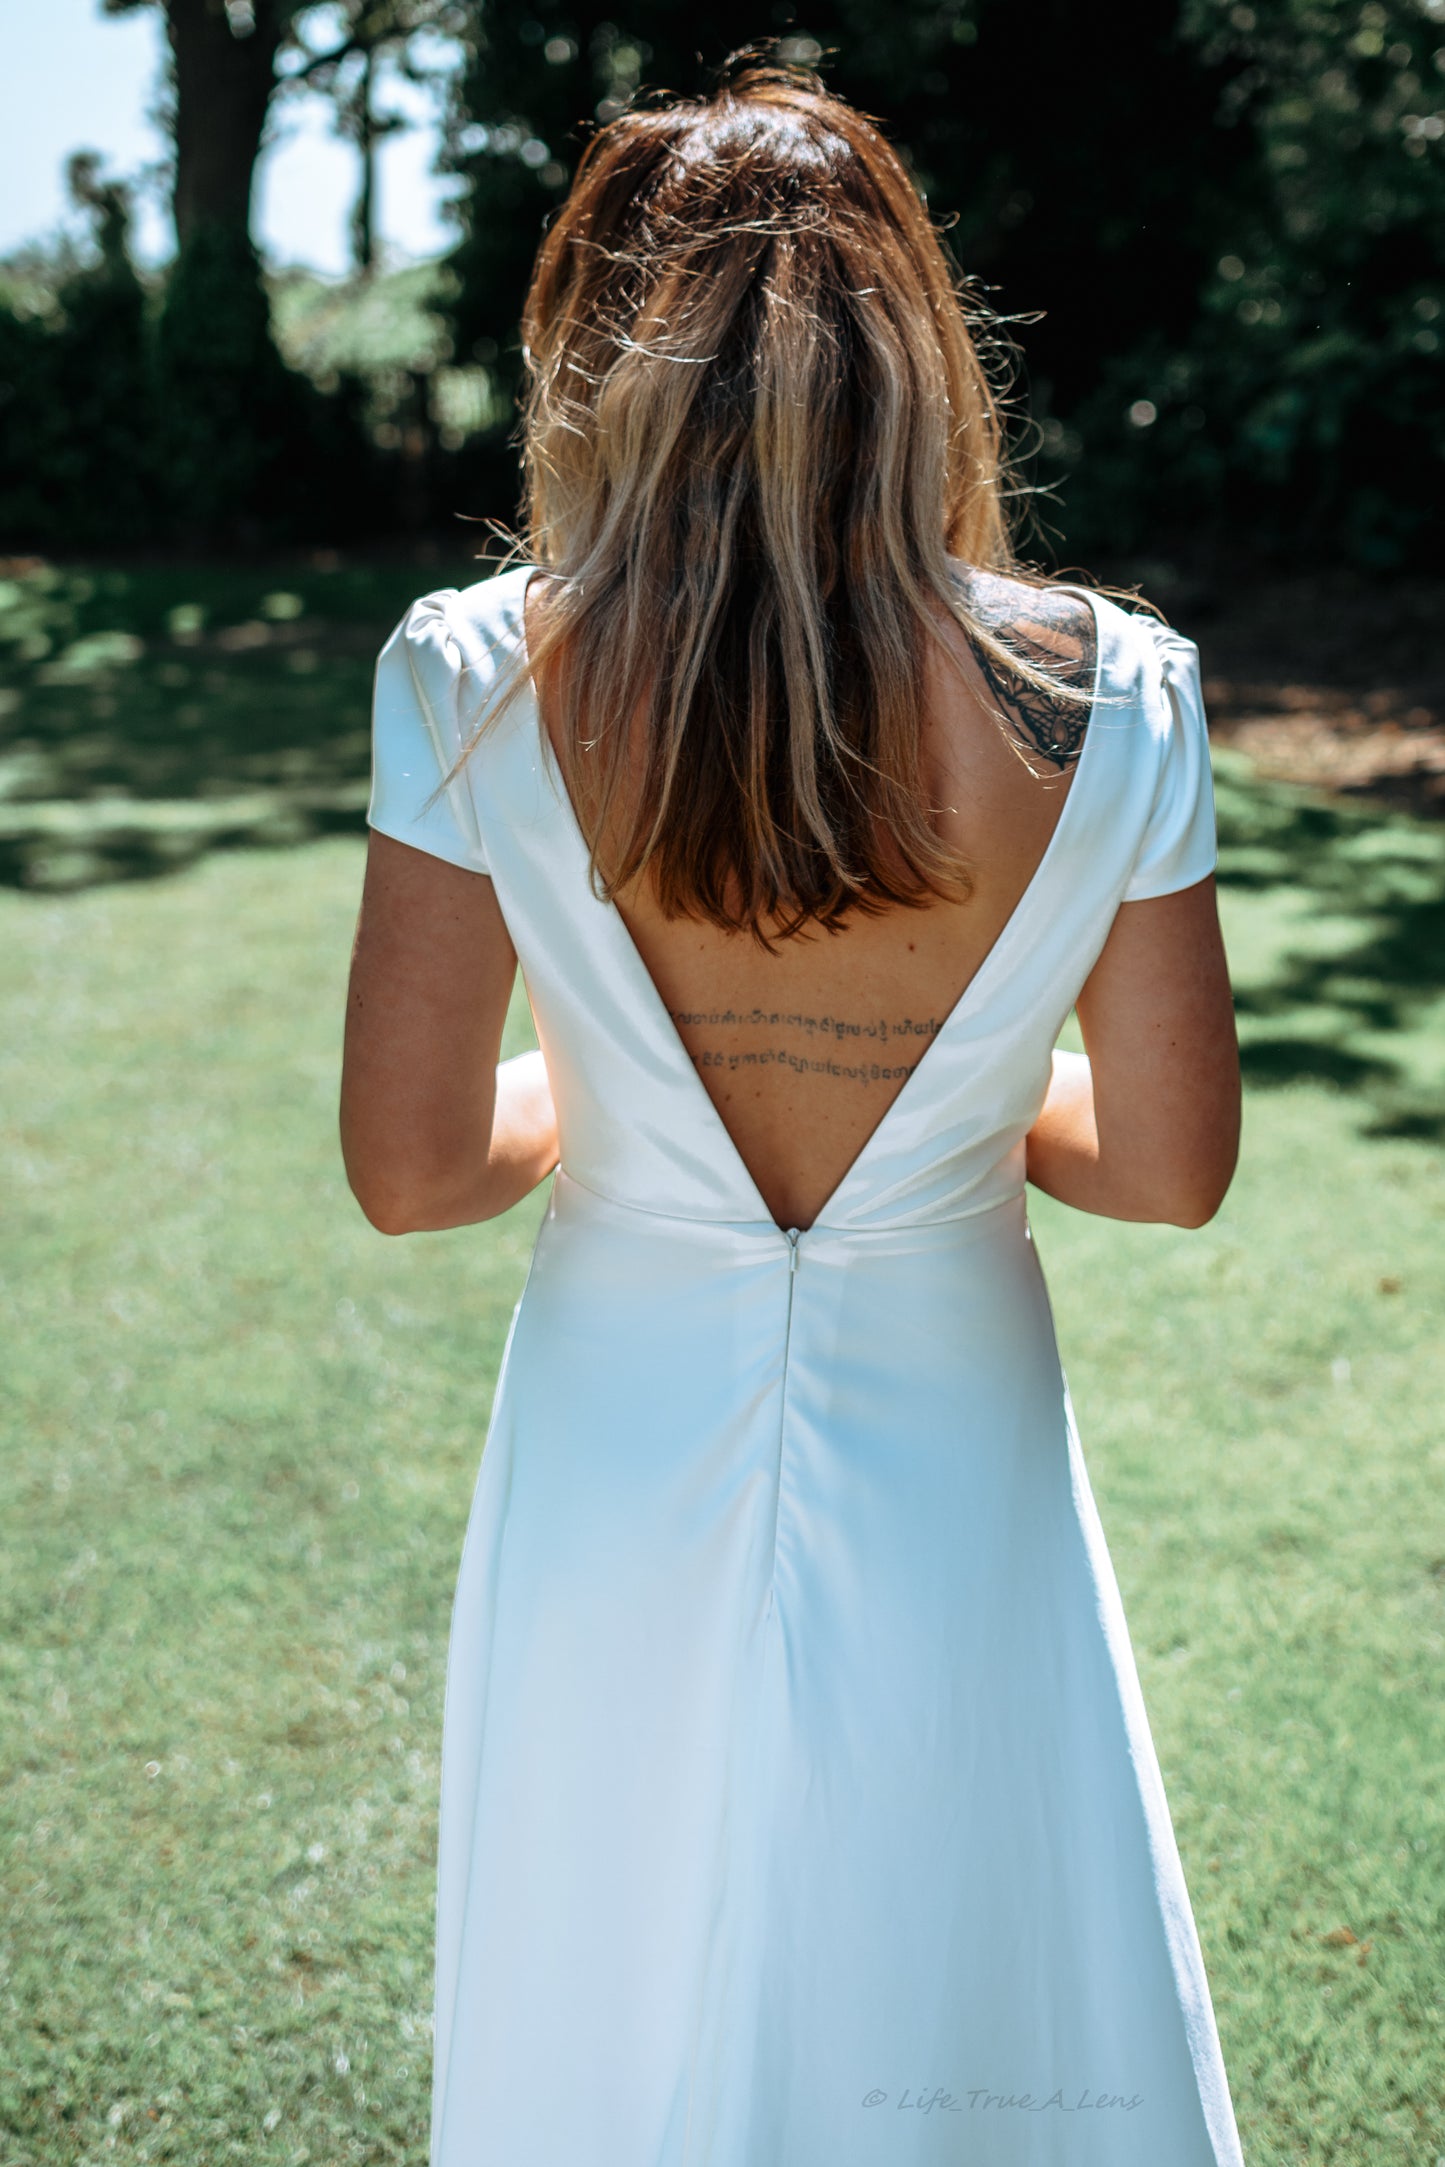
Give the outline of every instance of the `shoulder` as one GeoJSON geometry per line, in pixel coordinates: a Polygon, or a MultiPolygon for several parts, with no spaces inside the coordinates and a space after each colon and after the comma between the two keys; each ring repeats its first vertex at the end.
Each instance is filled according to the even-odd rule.
{"type": "Polygon", "coordinates": [[[1198,660],[1195,644],[1148,607],[1130,608],[1106,593],[1088,590],[1098,624],[1102,659],[1112,682],[1135,685],[1142,691],[1160,682],[1166,667],[1176,668],[1198,660]]]}
{"type": "Polygon", "coordinates": [[[376,667],[372,722],[373,780],[367,819],[371,827],[473,871],[488,872],[491,854],[484,838],[484,806],[496,769],[481,759],[481,725],[488,723],[487,744],[494,747],[498,734],[492,727],[506,708],[509,692],[519,681],[513,662],[525,664],[522,607],[530,567],[521,567],[462,589],[440,587],[412,601],[381,650],[376,667]]]}
{"type": "Polygon", "coordinates": [[[1142,694],[1159,685],[1166,671],[1177,673],[1198,665],[1195,644],[1148,609],[1129,609],[1106,593],[1062,581],[1035,581],[958,564],[971,609],[985,627],[1065,678],[1080,682],[1097,661],[1100,691],[1135,689],[1142,694]]]}
{"type": "Polygon", "coordinates": [[[513,647],[524,638],[524,603],[529,581],[535,569],[531,564],[518,564],[452,593],[452,619],[463,635],[482,643],[513,647]]]}
{"type": "Polygon", "coordinates": [[[1198,648],[1192,639],[1150,611],[1129,609],[1108,597],[1096,596],[1101,638],[1100,673],[1100,705],[1131,716],[1162,755],[1183,736],[1200,735],[1205,728],[1198,648]]]}
{"type": "MultiPolygon", "coordinates": [[[[1198,650],[1195,642],[1148,608],[1133,609],[1097,589],[1059,587],[1031,591],[1049,598],[1034,605],[1040,627],[1053,625],[1055,645],[1063,648],[1068,637],[1084,637],[1080,667],[1094,668],[1096,695],[1090,729],[1128,727],[1132,736],[1162,755],[1179,736],[1204,727],[1198,650]],[[1088,615],[1088,634],[1068,632],[1080,622],[1067,614],[1065,605],[1072,602],[1088,615]]],[[[1046,634],[1032,618],[1024,620],[1036,650],[1046,634]]]]}
{"type": "Polygon", "coordinates": [[[977,649],[980,664],[1023,740],[1058,768],[1074,763],[1087,744],[1101,804],[1109,806],[1111,823],[1121,835],[1148,831],[1147,862],[1136,868],[1134,893],[1164,892],[1143,883],[1173,877],[1178,864],[1212,864],[1213,831],[1208,736],[1196,643],[1148,609],[1136,609],[1094,589],[973,574],[969,599],[982,621],[1006,646],[1081,691],[1093,684],[1093,703],[1064,699],[1010,676],[1004,664],[977,649]]]}
{"type": "Polygon", "coordinates": [[[378,698],[390,690],[417,703],[441,736],[455,745],[492,695],[500,695],[525,660],[523,604],[530,567],[517,567],[464,588],[437,588],[413,600],[381,649],[377,667],[378,698]]]}
{"type": "Polygon", "coordinates": [[[1087,596],[1060,583],[1038,582],[969,566],[957,567],[968,610],[982,635],[971,642],[975,661],[1018,741],[1059,771],[1072,767],[1080,756],[1087,729],[1098,664],[1099,628],[1087,596]]]}
{"type": "Polygon", "coordinates": [[[518,651],[524,641],[523,601],[532,566],[518,566],[460,589],[451,587],[434,589],[411,602],[387,644],[398,643],[417,654],[443,660],[456,669],[518,651]]]}
{"type": "Polygon", "coordinates": [[[1095,615],[1084,592],[1062,583],[1032,581],[975,567],[959,567],[970,607],[983,626],[1064,674],[1092,666],[1097,633],[1095,615]]]}

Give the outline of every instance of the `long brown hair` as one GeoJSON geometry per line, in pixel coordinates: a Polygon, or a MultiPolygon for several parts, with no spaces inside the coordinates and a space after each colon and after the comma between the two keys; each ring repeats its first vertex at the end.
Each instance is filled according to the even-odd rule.
{"type": "Polygon", "coordinates": [[[990,322],[951,263],[902,161],[873,123],[800,70],[752,65],[713,94],[625,112],[594,135],[539,251],[524,316],[525,556],[550,575],[529,662],[546,695],[558,759],[606,897],[647,874],[661,909],[768,936],[887,907],[968,894],[968,866],[934,833],[920,752],[925,658],[942,616],[1011,673],[1069,701],[1089,695],[1018,654],[973,609],[949,557],[992,571],[1016,570],[1003,496],[1007,475],[1000,407],[973,332],[990,322]]]}

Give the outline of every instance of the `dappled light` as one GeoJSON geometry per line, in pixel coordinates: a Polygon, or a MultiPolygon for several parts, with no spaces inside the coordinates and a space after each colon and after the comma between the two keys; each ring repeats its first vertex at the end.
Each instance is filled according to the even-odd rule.
{"type": "Polygon", "coordinates": [[[1239,754],[1215,756],[1221,851],[1219,877],[1227,909],[1231,890],[1259,899],[1247,925],[1270,929],[1263,954],[1256,934],[1230,950],[1246,1078],[1262,1087],[1312,1082],[1329,1084],[1359,1100],[1359,1118],[1371,1134],[1445,1138],[1445,827],[1259,782],[1239,754]]]}
{"type": "Polygon", "coordinates": [[[281,568],[160,567],[82,571],[39,563],[10,567],[0,584],[0,882],[51,891],[175,871],[211,848],[247,843],[274,846],[332,832],[360,832],[368,788],[370,686],[377,647],[418,588],[430,579],[466,582],[475,570],[459,552],[454,566],[429,573],[415,562],[344,568],[333,558],[281,568]]]}

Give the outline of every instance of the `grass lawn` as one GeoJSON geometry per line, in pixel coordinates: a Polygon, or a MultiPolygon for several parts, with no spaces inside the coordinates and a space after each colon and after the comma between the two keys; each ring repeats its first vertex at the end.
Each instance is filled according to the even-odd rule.
{"type": "MultiPolygon", "coordinates": [[[[422,2162],[427,2120],[434,1815],[448,1611],[496,1365],[542,1198],[489,1226],[390,1242],[369,1229],[346,1191],[334,1133],[340,1018],[363,846],[338,835],[297,848],[209,851],[167,878],[0,894],[0,1151],[7,1223],[0,1287],[7,1413],[0,1481],[0,1702],[7,1712],[0,1815],[0,2165],[422,2162]]],[[[1431,2167],[1445,2151],[1442,1930],[1441,1488],[1445,832],[1266,791],[1221,762],[1226,914],[1251,1080],[1242,1171],[1220,1217],[1199,1232],[1111,1225],[1034,1201],[1071,1384],[1129,1616],[1213,1988],[1249,2167],[1431,2167]]],[[[529,1042],[520,1005],[509,1051],[529,1042]]]]}

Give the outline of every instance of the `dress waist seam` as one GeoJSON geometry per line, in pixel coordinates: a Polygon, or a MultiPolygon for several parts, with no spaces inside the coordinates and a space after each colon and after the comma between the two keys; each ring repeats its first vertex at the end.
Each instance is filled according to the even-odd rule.
{"type": "MultiPolygon", "coordinates": [[[[857,1226],[816,1219],[800,1233],[800,1240],[885,1238],[890,1236],[959,1228],[1026,1203],[1026,1184],[964,1211],[925,1217],[891,1219],[874,1225],[857,1226]]],[[[642,1219],[656,1219],[665,1225],[737,1234],[757,1233],[787,1239],[789,1233],[770,1217],[711,1218],[689,1213],[671,1213],[611,1194],[584,1180],[560,1161],[555,1178],[611,1209],[642,1219]]]]}

